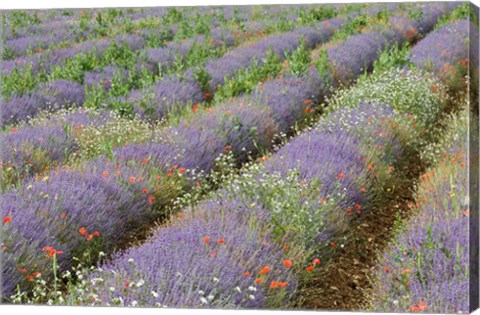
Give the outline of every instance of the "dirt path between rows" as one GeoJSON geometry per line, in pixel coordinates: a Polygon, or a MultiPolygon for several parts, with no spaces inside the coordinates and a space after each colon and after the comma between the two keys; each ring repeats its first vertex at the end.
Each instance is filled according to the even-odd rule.
{"type": "Polygon", "coordinates": [[[386,192],[387,199],[383,206],[369,209],[361,221],[352,226],[354,233],[354,238],[344,245],[344,249],[339,249],[335,257],[318,271],[312,279],[305,283],[299,295],[302,296],[303,302],[300,308],[309,309],[342,310],[354,311],[365,310],[368,291],[373,287],[369,277],[376,263],[377,253],[381,252],[388,244],[391,238],[394,224],[398,217],[406,218],[410,212],[409,204],[414,201],[415,184],[424,168],[420,166],[419,157],[410,157],[408,162],[398,168],[397,174],[402,180],[402,186],[396,188],[390,192],[386,192]]]}
{"type": "MultiPolygon", "coordinates": [[[[394,225],[398,219],[405,220],[412,214],[411,204],[415,202],[415,190],[421,174],[429,167],[422,164],[418,155],[405,154],[395,167],[397,182],[401,184],[390,193],[385,192],[385,202],[380,206],[368,209],[360,223],[356,222],[352,226],[353,235],[345,245],[343,249],[338,249],[335,256],[325,264],[321,266],[312,278],[304,281],[299,294],[302,300],[299,308],[306,309],[348,311],[365,311],[369,309],[369,293],[373,287],[371,275],[376,265],[378,256],[391,242],[394,225]]],[[[464,101],[458,101],[466,95],[457,95],[451,96],[455,100],[449,103],[442,114],[442,119],[456,112],[464,101]]],[[[440,124],[436,126],[441,130],[447,126],[440,124]]]]}

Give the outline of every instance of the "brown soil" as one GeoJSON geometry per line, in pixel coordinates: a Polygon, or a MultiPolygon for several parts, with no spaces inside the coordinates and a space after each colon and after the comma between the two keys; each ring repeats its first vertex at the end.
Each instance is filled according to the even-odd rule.
{"type": "Polygon", "coordinates": [[[411,157],[407,163],[398,169],[397,175],[402,183],[400,187],[396,187],[394,191],[387,193],[387,198],[383,205],[376,208],[370,208],[364,217],[352,226],[353,236],[336,254],[329,262],[319,268],[312,278],[305,282],[300,294],[304,303],[299,307],[306,309],[344,310],[352,311],[365,310],[368,293],[372,287],[370,276],[372,271],[375,266],[377,254],[382,251],[389,242],[395,222],[399,216],[407,217],[410,211],[408,204],[414,200],[415,182],[419,177],[422,168],[417,157],[411,157]]]}
{"type": "MultiPolygon", "coordinates": [[[[303,281],[302,289],[299,293],[301,300],[299,307],[305,309],[359,311],[369,310],[369,294],[373,288],[372,273],[376,266],[378,254],[382,252],[390,242],[395,222],[399,219],[406,220],[412,212],[408,205],[415,201],[414,194],[420,174],[426,170],[427,165],[422,165],[419,157],[414,154],[407,154],[395,167],[397,171],[396,177],[400,186],[390,193],[386,193],[386,200],[378,207],[369,209],[361,220],[352,225],[353,236],[345,244],[343,249],[337,250],[336,254],[325,264],[320,266],[312,278],[303,281]]],[[[451,93],[451,98],[441,115],[442,119],[454,114],[460,109],[461,104],[465,104],[465,93],[451,93]]],[[[444,129],[447,120],[439,119],[435,128],[444,129]]]]}

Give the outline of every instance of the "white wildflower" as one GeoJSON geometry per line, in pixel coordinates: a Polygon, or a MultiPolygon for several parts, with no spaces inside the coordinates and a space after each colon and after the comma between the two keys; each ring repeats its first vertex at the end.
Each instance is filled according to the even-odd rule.
{"type": "Polygon", "coordinates": [[[249,299],[251,300],[255,300],[255,296],[253,295],[249,295],[249,299]]]}
{"type": "Polygon", "coordinates": [[[205,297],[201,297],[200,300],[203,304],[208,304],[208,302],[206,298],[205,297]]]}
{"type": "Polygon", "coordinates": [[[251,291],[255,292],[256,290],[257,292],[257,288],[253,286],[249,286],[248,290],[251,291]]]}
{"type": "Polygon", "coordinates": [[[138,287],[140,287],[144,285],[145,281],[142,279],[138,281],[136,285],[138,287]]]}
{"type": "Polygon", "coordinates": [[[212,301],[214,298],[214,296],[212,295],[208,295],[207,297],[208,301],[212,301]]]}
{"type": "Polygon", "coordinates": [[[214,283],[218,283],[219,281],[219,279],[215,277],[214,276],[213,281],[214,283]]]}
{"type": "Polygon", "coordinates": [[[154,298],[158,298],[159,296],[159,294],[157,292],[153,291],[151,291],[151,293],[154,298]]]}
{"type": "Polygon", "coordinates": [[[237,286],[235,289],[237,292],[241,293],[242,292],[240,287],[237,286]]]}
{"type": "Polygon", "coordinates": [[[203,290],[199,290],[198,293],[198,294],[203,296],[205,294],[203,290]]]}

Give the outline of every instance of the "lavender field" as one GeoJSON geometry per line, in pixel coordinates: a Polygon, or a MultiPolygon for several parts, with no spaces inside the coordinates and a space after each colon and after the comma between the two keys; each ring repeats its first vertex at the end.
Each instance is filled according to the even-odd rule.
{"type": "Polygon", "coordinates": [[[313,4],[286,5],[27,10],[1,11],[0,204],[0,302],[6,304],[39,304],[78,306],[369,311],[376,312],[470,313],[478,307],[478,164],[479,9],[468,2],[313,4]]]}

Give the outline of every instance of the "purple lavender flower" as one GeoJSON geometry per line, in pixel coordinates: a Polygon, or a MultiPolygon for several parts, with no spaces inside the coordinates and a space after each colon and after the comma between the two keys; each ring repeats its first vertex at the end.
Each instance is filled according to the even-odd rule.
{"type": "Polygon", "coordinates": [[[252,96],[252,101],[271,108],[274,119],[279,125],[280,131],[285,133],[290,132],[292,127],[304,118],[304,110],[307,104],[320,104],[327,92],[327,87],[319,77],[315,73],[309,72],[298,78],[291,76],[284,77],[272,80],[267,80],[252,96]]]}
{"type": "Polygon", "coordinates": [[[281,302],[286,304],[290,301],[296,282],[291,270],[282,265],[281,250],[277,245],[264,246],[271,241],[268,228],[266,232],[248,227],[252,220],[259,221],[260,230],[266,216],[265,212],[260,207],[252,207],[238,200],[204,202],[191,211],[186,210],[184,219],[176,221],[174,225],[160,230],[148,241],[138,248],[133,248],[118,254],[109,262],[102,266],[103,270],[114,270],[115,274],[106,271],[94,273],[91,277],[102,277],[105,281],[98,285],[101,303],[112,303],[112,296],[109,292],[109,287],[116,287],[114,297],[122,297],[126,306],[136,301],[143,306],[151,306],[157,303],[170,307],[252,308],[268,307],[267,298],[268,284],[271,280],[287,282],[286,293],[281,302]],[[263,280],[267,285],[258,286],[254,282],[256,276],[263,266],[269,266],[272,271],[265,276],[263,280]],[[118,287],[123,284],[128,283],[126,287],[118,287]]]}
{"type": "Polygon", "coordinates": [[[318,27],[302,27],[290,32],[287,32],[280,35],[270,35],[258,41],[242,47],[237,48],[218,59],[207,62],[205,68],[211,77],[210,88],[215,90],[217,86],[223,85],[225,79],[234,75],[236,71],[252,65],[256,59],[259,65],[263,64],[263,59],[267,57],[268,51],[278,55],[282,59],[286,58],[286,52],[291,52],[299,46],[301,38],[304,38],[306,46],[311,48],[319,44],[328,40],[333,34],[343,23],[343,19],[332,19],[319,23],[318,27]]]}
{"type": "Polygon", "coordinates": [[[155,84],[150,88],[146,90],[142,90],[132,91],[127,100],[133,102],[134,106],[134,112],[142,117],[157,120],[162,118],[171,112],[177,112],[185,108],[189,104],[193,104],[201,102],[203,99],[203,93],[201,87],[196,81],[188,80],[182,80],[177,76],[172,75],[155,84]]]}
{"type": "Polygon", "coordinates": [[[124,84],[128,83],[129,73],[127,70],[114,65],[106,67],[99,71],[93,72],[89,72],[85,73],[85,77],[84,79],[86,87],[95,87],[99,85],[103,87],[105,91],[110,91],[112,84],[113,77],[120,78],[122,83],[124,84]]]}
{"type": "Polygon", "coordinates": [[[468,45],[469,29],[476,29],[468,20],[460,20],[444,26],[430,34],[413,48],[412,48],[409,60],[420,68],[435,72],[441,79],[448,81],[453,88],[455,82],[458,84],[468,72],[469,66],[468,45]]]}
{"type": "Polygon", "coordinates": [[[467,169],[460,165],[467,162],[465,156],[459,153],[467,151],[463,144],[467,143],[467,131],[465,127],[459,135],[462,140],[445,148],[447,155],[443,165],[431,170],[422,182],[417,198],[421,200],[425,199],[417,210],[415,215],[395,237],[394,242],[384,251],[382,260],[375,273],[377,284],[374,292],[375,296],[374,311],[400,312],[424,310],[431,313],[451,313],[468,312],[470,308],[468,292],[470,278],[468,273],[469,259],[469,215],[468,202],[464,198],[469,194],[467,169]],[[457,162],[450,161],[452,156],[459,158],[457,162]]]}
{"type": "Polygon", "coordinates": [[[83,227],[89,233],[99,232],[99,240],[106,246],[113,246],[115,237],[108,237],[114,235],[121,235],[135,215],[130,209],[140,209],[142,202],[120,184],[102,177],[101,173],[69,171],[52,172],[48,180],[32,181],[25,184],[20,191],[8,192],[1,197],[1,216],[13,218],[11,222],[7,225],[2,226],[2,232],[8,232],[9,237],[3,241],[6,246],[11,246],[9,254],[2,260],[3,266],[3,290],[7,296],[13,292],[15,285],[19,284],[23,287],[28,286],[25,276],[15,268],[25,268],[31,272],[41,272],[47,279],[51,272],[51,265],[45,263],[43,247],[52,247],[63,252],[58,258],[59,264],[63,266],[70,266],[72,256],[78,256],[89,246],[85,235],[79,231],[83,227]]]}
{"type": "Polygon", "coordinates": [[[9,102],[3,104],[0,110],[1,116],[1,125],[3,126],[31,118],[40,111],[46,109],[53,109],[68,108],[74,106],[82,106],[85,100],[84,89],[79,83],[59,79],[42,85],[35,91],[31,95],[13,96],[9,102]]]}
{"type": "Polygon", "coordinates": [[[104,113],[94,114],[85,111],[81,111],[50,119],[38,125],[26,126],[7,134],[3,132],[0,136],[0,142],[3,144],[0,149],[0,162],[4,165],[13,164],[16,169],[27,177],[32,174],[40,171],[50,164],[61,164],[65,162],[71,154],[78,149],[78,144],[71,133],[80,128],[83,128],[89,125],[102,124],[108,120],[108,116],[104,113]]]}

